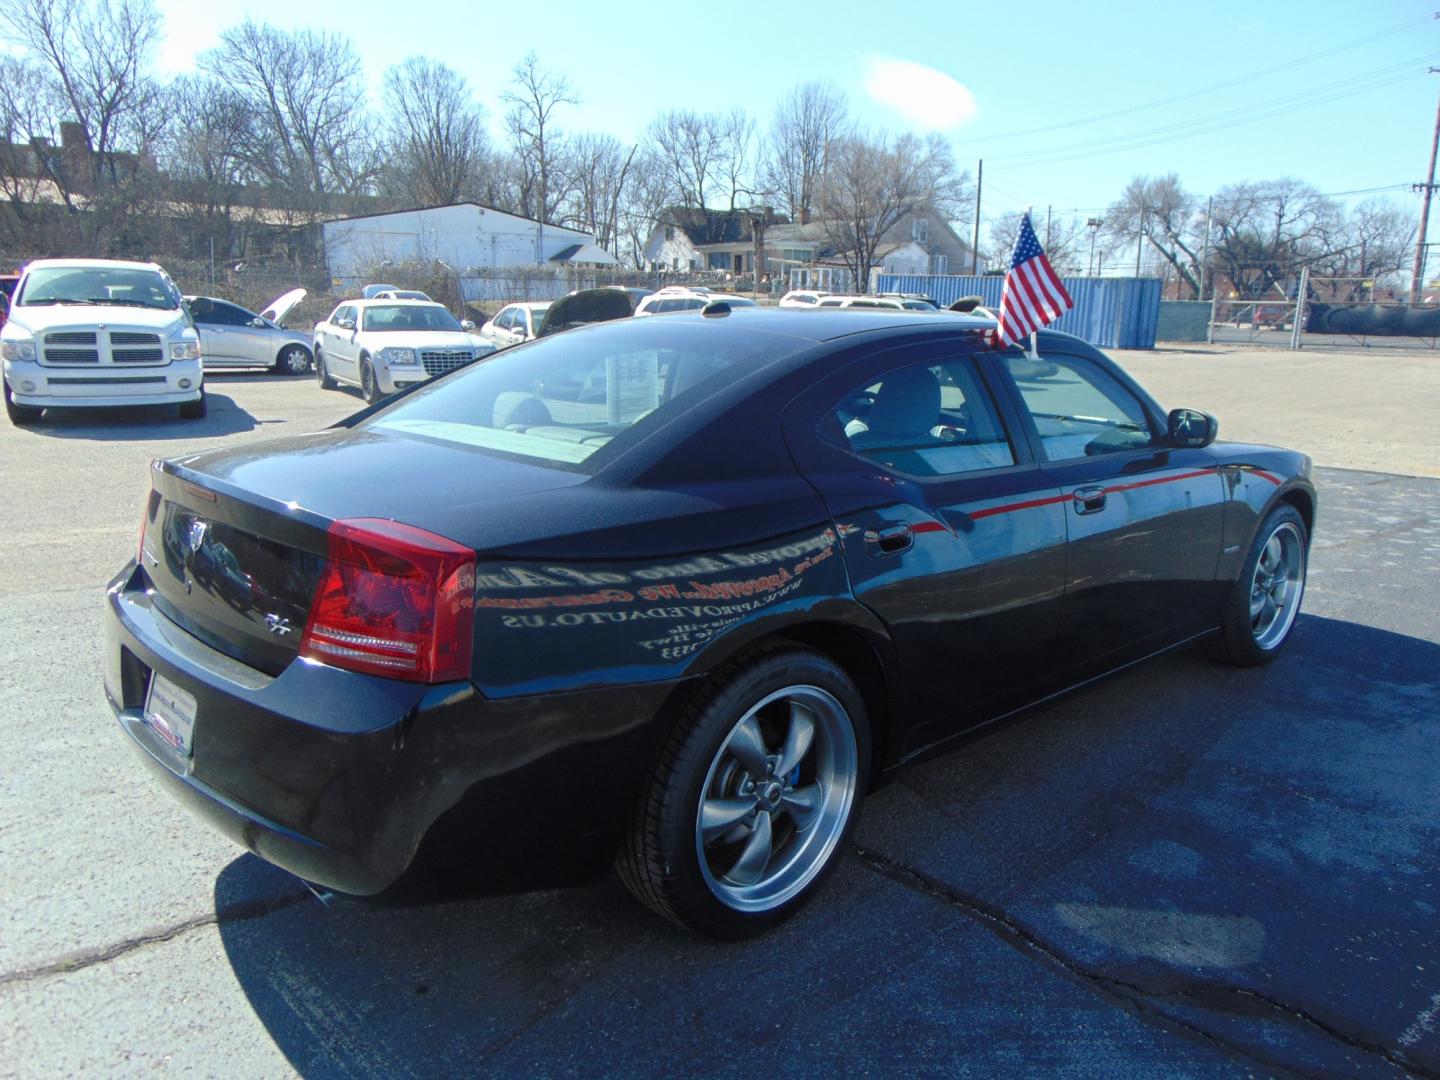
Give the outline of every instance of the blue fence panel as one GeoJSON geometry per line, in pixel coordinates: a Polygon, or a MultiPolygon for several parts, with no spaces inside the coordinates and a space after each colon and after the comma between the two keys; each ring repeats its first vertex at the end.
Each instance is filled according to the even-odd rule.
{"type": "MultiPolygon", "coordinates": [[[[1161,294],[1161,280],[1153,278],[1067,278],[1061,278],[1076,305],[1050,326],[1104,348],[1148,349],[1154,347],[1161,294]]],[[[878,290],[882,292],[911,292],[929,295],[945,306],[964,296],[980,295],[986,308],[998,309],[1003,291],[1003,277],[995,275],[970,276],[896,275],[878,275],[878,290]]]]}

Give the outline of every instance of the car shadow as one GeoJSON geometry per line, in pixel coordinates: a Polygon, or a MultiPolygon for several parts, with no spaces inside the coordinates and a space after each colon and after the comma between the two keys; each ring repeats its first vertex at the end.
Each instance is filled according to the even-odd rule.
{"type": "MultiPolygon", "coordinates": [[[[1194,649],[1174,654],[1038,710],[908,772],[870,798],[855,847],[807,910],[758,941],[720,946],[687,935],[640,908],[614,879],[587,888],[399,907],[343,898],[311,900],[297,881],[246,854],[223,869],[213,890],[221,939],[236,979],[275,1044],[305,1077],[450,1074],[607,1075],[822,1073],[1096,1071],[1089,1054],[1103,1044],[1107,1073],[1213,1071],[1230,1056],[1216,1045],[1260,1045],[1272,1070],[1354,1068],[1354,1049],[1285,1020],[1219,1018],[1193,1009],[1182,1026],[1154,1022],[1154,1009],[1114,1008],[1115,988],[1154,980],[1196,996],[1193,965],[1085,951],[1082,939],[1068,968],[1011,930],[1027,918],[1037,939],[1069,944],[1067,925],[1098,934],[1100,901],[1146,911],[1169,904],[1240,908],[1284,952],[1266,962],[1264,993],[1294,1003],[1325,994],[1374,999],[1397,1014],[1394,1028],[1367,1017],[1367,1037],[1385,1044],[1415,1015],[1413,994],[1399,985],[1415,965],[1440,965],[1440,942],[1425,934],[1421,894],[1436,887],[1435,874],[1406,877],[1297,857],[1266,865],[1269,907],[1240,890],[1256,838],[1234,792],[1216,793],[1217,779],[1275,774],[1276,791],[1266,791],[1267,843],[1300,836],[1332,854],[1352,828],[1382,847],[1397,804],[1381,799],[1333,815],[1313,792],[1392,790],[1400,801],[1422,798],[1369,751],[1347,756],[1328,740],[1367,732],[1381,746],[1403,727],[1432,722],[1440,694],[1440,644],[1352,623],[1304,615],[1284,656],[1268,668],[1242,671],[1214,665],[1194,649]],[[1328,955],[1306,897],[1328,905],[1323,937],[1340,942],[1376,923],[1365,895],[1401,910],[1388,918],[1416,931],[1365,943],[1378,967],[1314,970],[1310,956],[1328,955]],[[946,886],[907,888],[902,875],[874,872],[876,853],[946,886]],[[1246,1028],[1214,1042],[1193,1032],[1243,1022],[1264,1028],[1250,1040],[1246,1028]],[[1086,965],[1121,967],[1128,982],[1086,980],[1086,965]],[[1178,838],[1178,823],[1200,815],[1215,836],[1178,838]],[[1314,731],[1324,761],[1303,756],[1295,732],[1314,731]],[[1226,885],[1193,878],[1199,859],[1226,885]],[[978,899],[946,901],[945,887],[978,899]]],[[[1348,1020],[1311,1003],[1339,1031],[1348,1020]]]]}
{"type": "Polygon", "coordinates": [[[28,423],[23,430],[53,438],[108,442],[191,440],[231,435],[254,430],[260,423],[230,396],[207,391],[207,416],[201,419],[186,419],[179,417],[176,406],[147,406],[49,409],[38,420],[28,423]]]}

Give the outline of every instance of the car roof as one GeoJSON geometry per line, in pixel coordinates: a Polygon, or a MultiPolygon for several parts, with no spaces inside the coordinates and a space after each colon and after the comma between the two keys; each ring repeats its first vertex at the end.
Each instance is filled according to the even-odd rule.
{"type": "Polygon", "coordinates": [[[81,258],[34,259],[24,267],[25,271],[41,268],[83,268],[110,267],[161,272],[161,268],[157,263],[95,258],[91,259],[81,258]]]}
{"type": "Polygon", "coordinates": [[[405,306],[444,307],[436,301],[405,298],[368,298],[343,301],[343,305],[352,305],[364,308],[372,306],[405,306]]]}

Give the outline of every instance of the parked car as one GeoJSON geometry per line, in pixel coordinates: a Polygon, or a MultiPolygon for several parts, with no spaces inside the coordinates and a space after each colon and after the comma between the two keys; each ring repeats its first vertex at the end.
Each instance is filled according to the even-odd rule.
{"type": "Polygon", "coordinates": [[[4,326],[19,278],[19,274],[0,274],[0,327],[4,326]]]}
{"type": "Polygon", "coordinates": [[[722,300],[734,308],[752,308],[758,306],[755,300],[733,294],[704,290],[669,287],[661,290],[641,301],[635,312],[636,317],[698,310],[715,301],[722,300]]]}
{"type": "Polygon", "coordinates": [[[897,299],[866,296],[850,296],[837,294],[824,297],[817,303],[816,308],[862,308],[896,310],[906,310],[905,302],[897,299]]]}
{"type": "Polygon", "coordinates": [[[282,374],[301,375],[310,371],[312,363],[312,336],[304,332],[285,329],[278,324],[307,294],[304,288],[289,291],[272,302],[261,315],[235,304],[213,297],[189,296],[184,298],[200,336],[202,354],[207,369],[226,367],[266,367],[282,374]]]}
{"type": "Polygon", "coordinates": [[[431,297],[423,291],[389,288],[376,291],[371,298],[378,299],[408,299],[428,301],[432,301],[431,297]]]}
{"type": "Polygon", "coordinates": [[[528,302],[508,305],[497,312],[495,316],[480,327],[479,335],[499,349],[535,338],[539,335],[546,314],[551,306],[551,302],[528,302]]]}
{"type": "Polygon", "coordinates": [[[778,306],[782,308],[796,308],[809,309],[815,307],[820,300],[833,294],[827,291],[803,289],[799,290],[792,290],[783,295],[779,302],[778,306]]]}
{"type": "Polygon", "coordinates": [[[612,867],[643,902],[681,925],[725,939],[758,933],[799,908],[843,854],[868,788],[911,760],[1013,711],[1193,640],[1234,665],[1264,665],[1284,649],[1301,603],[1316,496],[1307,457],[1281,448],[1215,444],[1216,421],[1191,409],[1164,411],[1117,366],[1081,339],[1042,331],[1039,350],[1066,375],[1040,388],[1016,381],[985,320],[860,310],[842,315],[740,310],[731,313],[606,321],[513,349],[320,432],[154,462],[138,554],[108,587],[104,686],[122,729],[151,773],[196,812],[259,855],[329,889],[370,895],[427,866],[481,879],[499,890],[597,879],[612,867]],[[225,564],[202,585],[196,567],[225,564]]]}
{"type": "Polygon", "coordinates": [[[22,270],[8,318],[0,332],[6,412],[13,424],[37,421],[46,408],[175,404],[183,418],[204,418],[206,406],[199,336],[182,306],[179,290],[158,264],[94,259],[50,259],[33,261],[22,270]]]}
{"type": "Polygon", "coordinates": [[[362,286],[360,298],[365,299],[371,299],[378,298],[381,293],[394,292],[399,291],[399,287],[391,284],[375,283],[362,286]]]}
{"type": "Polygon", "coordinates": [[[904,309],[911,310],[934,311],[940,310],[940,304],[934,298],[924,294],[915,293],[883,292],[875,294],[883,298],[900,300],[904,309]]]}
{"type": "Polygon", "coordinates": [[[583,325],[588,325],[632,316],[635,304],[634,296],[627,289],[615,287],[599,287],[592,289],[573,291],[551,305],[544,318],[537,336],[546,336],[583,325]]]}
{"type": "Polygon", "coordinates": [[[373,403],[390,394],[465,365],[494,351],[493,344],[479,340],[442,305],[424,301],[366,299],[343,302],[314,330],[314,357],[316,378],[322,389],[333,389],[340,383],[359,387],[365,400],[373,403]]]}

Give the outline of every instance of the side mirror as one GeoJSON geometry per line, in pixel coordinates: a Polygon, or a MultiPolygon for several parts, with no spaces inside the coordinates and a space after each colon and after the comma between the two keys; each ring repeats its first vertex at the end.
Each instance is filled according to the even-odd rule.
{"type": "Polygon", "coordinates": [[[466,319],[460,322],[462,330],[469,332],[476,330],[476,325],[472,320],[466,319]]]}
{"type": "Polygon", "coordinates": [[[522,326],[518,326],[513,329],[513,331],[521,340],[525,340],[528,336],[527,330],[522,326]]]}
{"type": "Polygon", "coordinates": [[[256,317],[249,321],[248,325],[254,328],[266,328],[269,324],[262,317],[256,317]]]}
{"type": "Polygon", "coordinates": [[[337,325],[343,329],[348,330],[354,330],[355,326],[354,320],[346,318],[339,321],[337,325]]]}
{"type": "Polygon", "coordinates": [[[1167,426],[1167,438],[1171,445],[1180,448],[1203,448],[1214,442],[1218,434],[1218,422],[1216,418],[1200,411],[1182,408],[1169,411],[1167,426]]]}

